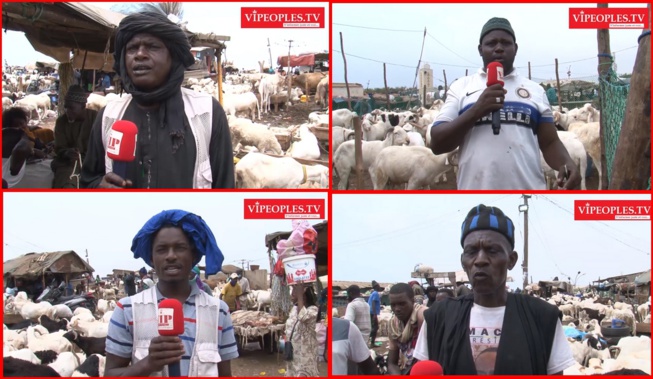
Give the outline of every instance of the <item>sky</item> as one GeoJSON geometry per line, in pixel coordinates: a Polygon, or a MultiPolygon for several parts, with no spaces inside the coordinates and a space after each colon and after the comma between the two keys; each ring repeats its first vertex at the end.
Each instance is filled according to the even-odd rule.
{"type": "MultiPolygon", "coordinates": [[[[490,206],[498,206],[515,224],[515,250],[519,255],[518,262],[508,275],[515,281],[507,284],[512,288],[523,287],[522,268],[524,245],[524,215],[518,211],[518,206],[524,202],[519,194],[466,195],[416,194],[345,195],[333,194],[332,277],[334,281],[386,282],[390,283],[411,281],[411,271],[420,263],[434,268],[435,273],[462,270],[460,262],[460,227],[469,210],[481,203],[490,206]]],[[[532,196],[529,200],[529,274],[534,281],[571,278],[572,284],[578,274],[577,285],[587,286],[593,280],[651,269],[651,221],[573,221],[573,199],[587,200],[600,199],[651,200],[650,195],[567,195],[547,194],[532,196]]]]}
{"type": "MultiPolygon", "coordinates": [[[[232,37],[230,41],[226,42],[226,57],[228,61],[233,61],[238,68],[259,69],[258,61],[264,60],[269,67],[270,55],[268,48],[268,37],[273,62],[276,67],[277,56],[288,54],[289,40],[293,40],[290,54],[295,55],[307,52],[328,51],[329,45],[329,35],[328,28],[320,29],[240,29],[240,9],[244,4],[248,7],[264,6],[269,7],[279,6],[288,7],[290,3],[268,3],[254,2],[212,3],[202,2],[200,3],[184,3],[183,21],[188,21],[188,29],[194,32],[213,33],[232,37]]],[[[53,59],[35,51],[21,32],[3,31],[2,36],[2,58],[7,61],[9,65],[23,65],[32,64],[36,61],[54,62],[53,59]]],[[[330,19],[328,3],[299,3],[292,3],[293,7],[309,6],[314,7],[324,6],[325,10],[325,25],[329,25],[330,19]]],[[[87,3],[93,6],[109,9],[118,3],[87,3]]]]}
{"type": "MultiPolygon", "coordinates": [[[[130,249],[133,238],[149,218],[165,209],[182,209],[200,215],[210,227],[225,258],[223,264],[241,266],[240,259],[269,270],[269,263],[265,238],[266,234],[292,230],[291,220],[243,220],[244,206],[243,199],[284,198],[299,198],[328,199],[325,193],[210,193],[205,192],[153,193],[87,193],[48,193],[35,193],[4,193],[4,238],[3,261],[31,252],[47,252],[73,250],[84,259],[86,249],[90,265],[103,277],[114,269],[137,270],[147,265],[142,259],[135,260],[130,249]]],[[[309,220],[312,226],[324,220],[309,220]]],[[[203,257],[199,265],[205,265],[203,257]]]]}
{"type": "MultiPolygon", "coordinates": [[[[482,27],[491,17],[503,17],[509,20],[515,33],[518,50],[514,64],[522,75],[528,77],[528,62],[531,62],[532,79],[538,82],[555,79],[555,58],[558,58],[560,79],[568,78],[567,71],[571,70],[571,78],[597,77],[597,29],[569,29],[568,16],[570,7],[596,7],[595,3],[579,4],[502,4],[333,4],[333,82],[344,82],[344,65],[340,45],[340,31],[344,41],[344,50],[347,55],[347,67],[348,81],[372,88],[383,88],[383,62],[386,63],[388,87],[402,86],[413,87],[421,49],[424,41],[423,62],[428,62],[433,70],[435,87],[444,84],[443,68],[449,85],[457,78],[465,76],[465,70],[469,69],[469,74],[475,73],[483,64],[477,48],[482,27]],[[424,38],[424,27],[428,35],[424,38]]],[[[637,51],[637,39],[642,30],[610,30],[610,50],[616,53],[617,70],[619,74],[632,72],[637,51]]],[[[646,7],[646,4],[611,4],[610,7],[646,7]]]]}

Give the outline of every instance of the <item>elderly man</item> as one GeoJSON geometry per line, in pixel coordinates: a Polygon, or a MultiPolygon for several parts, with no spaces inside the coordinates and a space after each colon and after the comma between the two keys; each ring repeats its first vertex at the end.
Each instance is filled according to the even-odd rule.
{"type": "Polygon", "coordinates": [[[457,189],[491,190],[508,189],[516,190],[529,189],[547,189],[541,166],[540,151],[548,165],[558,171],[558,186],[567,189],[575,189],[580,183],[579,169],[558,137],[549,103],[542,87],[537,83],[518,75],[513,64],[518,49],[514,32],[509,21],[503,18],[492,18],[482,28],[479,39],[478,52],[483,61],[483,67],[475,74],[461,78],[452,84],[446,96],[446,101],[431,129],[431,148],[435,154],[447,153],[460,147],[457,189]],[[487,87],[488,75],[485,70],[491,62],[500,62],[503,66],[503,85],[497,83],[487,87]],[[493,134],[491,112],[500,112],[500,130],[498,135],[493,134]]]}
{"type": "Polygon", "coordinates": [[[115,36],[114,70],[120,77],[125,91],[129,94],[111,102],[101,111],[91,134],[88,152],[84,162],[81,180],[82,186],[93,188],[233,188],[235,180],[230,132],[224,111],[216,99],[209,95],[182,88],[185,69],[195,63],[187,37],[183,30],[162,14],[144,12],[127,16],[120,23],[115,36]],[[129,162],[114,161],[106,155],[111,127],[116,120],[134,121],[138,129],[134,161],[129,162]]]}
{"type": "Polygon", "coordinates": [[[507,272],[517,264],[518,256],[514,249],[514,224],[500,209],[480,204],[470,210],[462,225],[461,244],[463,248],[461,264],[471,281],[473,293],[468,295],[435,303],[425,314],[425,322],[420,332],[414,358],[421,360],[434,360],[441,364],[444,374],[481,375],[561,375],[564,369],[574,365],[572,353],[561,325],[561,313],[557,307],[533,297],[508,293],[506,287],[507,272]]]}
{"type": "Polygon", "coordinates": [[[65,113],[55,120],[54,139],[54,149],[56,156],[51,165],[54,176],[53,188],[79,188],[79,176],[82,162],[85,157],[92,126],[97,116],[97,111],[85,107],[89,95],[78,85],[69,86],[64,105],[65,113]]]}
{"type": "Polygon", "coordinates": [[[178,376],[198,376],[202,377],[231,376],[230,360],[239,357],[231,320],[226,303],[207,294],[187,279],[192,268],[205,256],[207,273],[214,274],[220,270],[224,258],[209,227],[200,216],[181,210],[168,210],[155,215],[141,228],[132,241],[132,250],[135,258],[141,258],[156,271],[159,280],[155,285],[133,296],[121,299],[112,316],[106,341],[106,361],[105,376],[170,376],[169,365],[178,363],[180,368],[178,376]],[[179,336],[158,336],[157,303],[164,299],[177,299],[183,306],[184,333],[179,336]]]}

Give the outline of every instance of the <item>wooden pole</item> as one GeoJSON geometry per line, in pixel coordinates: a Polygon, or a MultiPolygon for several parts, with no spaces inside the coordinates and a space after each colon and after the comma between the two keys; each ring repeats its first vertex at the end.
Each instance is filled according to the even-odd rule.
{"type": "Polygon", "coordinates": [[[528,77],[530,81],[531,79],[531,63],[529,60],[528,65],[528,77]]]}
{"type": "Polygon", "coordinates": [[[342,32],[340,32],[340,39],[341,51],[344,63],[344,76],[345,84],[347,95],[348,109],[352,110],[350,91],[349,89],[347,77],[347,65],[346,58],[344,50],[344,46],[342,32]]]}
{"type": "Polygon", "coordinates": [[[353,118],[354,129],[355,133],[355,166],[357,179],[356,186],[356,190],[362,190],[363,184],[363,168],[362,145],[362,136],[361,121],[359,116],[353,118]]]}
{"type": "MultiPolygon", "coordinates": [[[[647,188],[647,183],[651,175],[650,167],[651,131],[650,103],[651,97],[650,81],[651,67],[650,59],[651,49],[650,42],[651,38],[650,34],[640,36],[638,41],[639,46],[632,74],[626,106],[626,110],[620,134],[623,138],[619,138],[613,164],[612,173],[608,188],[612,190],[643,190],[647,188]]],[[[643,33],[649,31],[651,29],[644,29],[643,33]]],[[[649,10],[651,6],[649,2],[648,6],[649,10]]]]}
{"type": "Polygon", "coordinates": [[[558,60],[559,59],[555,58],[555,63],[556,83],[556,89],[557,87],[558,97],[557,95],[558,100],[559,112],[562,112],[561,97],[561,93],[559,77],[558,68],[558,60]]]}
{"type": "MultiPolygon", "coordinates": [[[[293,74],[291,71],[290,61],[291,45],[293,41],[294,40],[289,40],[288,62],[287,63],[288,70],[286,75],[286,79],[288,82],[287,86],[288,102],[291,98],[291,92],[292,78],[293,74]]],[[[306,96],[308,102],[310,95],[310,94],[306,90],[306,96]]]]}
{"type": "Polygon", "coordinates": [[[219,49],[218,53],[216,54],[217,66],[217,74],[218,78],[217,79],[219,98],[219,102],[222,106],[223,102],[223,93],[222,88],[223,80],[222,65],[221,61],[222,49],[219,49]]]}
{"type": "Polygon", "coordinates": [[[384,79],[384,83],[386,95],[386,108],[389,112],[390,108],[389,90],[387,85],[386,68],[386,63],[383,64],[384,73],[383,71],[384,79]]]}
{"type": "MultiPolygon", "coordinates": [[[[598,57],[599,55],[598,73],[600,78],[606,77],[610,69],[612,62],[610,51],[610,40],[609,29],[597,29],[598,57]]],[[[604,120],[606,119],[602,117],[600,118],[601,164],[602,169],[601,178],[607,178],[607,161],[605,155],[604,133],[605,127],[604,120]]],[[[602,110],[604,102],[606,101],[605,94],[599,92],[599,108],[602,110]]],[[[602,180],[601,187],[599,190],[608,188],[608,180],[602,180]]],[[[608,4],[602,3],[596,5],[599,8],[608,8],[608,4]]]]}
{"type": "Polygon", "coordinates": [[[91,91],[89,92],[93,92],[95,91],[96,75],[96,71],[97,70],[93,69],[93,78],[92,82],[91,91]]]}
{"type": "Polygon", "coordinates": [[[465,72],[465,76],[468,76],[468,69],[466,69],[465,72]]]}
{"type": "Polygon", "coordinates": [[[423,93],[422,99],[423,99],[421,106],[424,107],[426,107],[426,85],[423,85],[422,93],[423,93]]]}

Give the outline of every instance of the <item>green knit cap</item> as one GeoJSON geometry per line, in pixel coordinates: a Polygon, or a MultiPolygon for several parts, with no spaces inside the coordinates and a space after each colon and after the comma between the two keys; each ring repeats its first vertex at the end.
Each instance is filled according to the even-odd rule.
{"type": "Polygon", "coordinates": [[[503,18],[493,17],[483,26],[479,41],[480,44],[484,36],[493,30],[503,30],[510,34],[515,42],[516,42],[515,34],[512,28],[510,23],[507,19],[503,18]]]}

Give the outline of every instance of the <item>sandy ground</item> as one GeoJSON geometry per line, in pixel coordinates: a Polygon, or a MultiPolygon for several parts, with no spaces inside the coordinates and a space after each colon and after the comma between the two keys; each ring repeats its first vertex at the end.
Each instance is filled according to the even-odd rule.
{"type": "MultiPolygon", "coordinates": [[[[276,352],[271,353],[269,349],[261,350],[258,343],[255,342],[246,344],[245,348],[239,351],[240,357],[231,362],[232,375],[240,377],[277,377],[284,376],[286,365],[282,355],[276,352]]],[[[319,362],[318,367],[321,378],[327,376],[327,362],[319,362]]]]}

